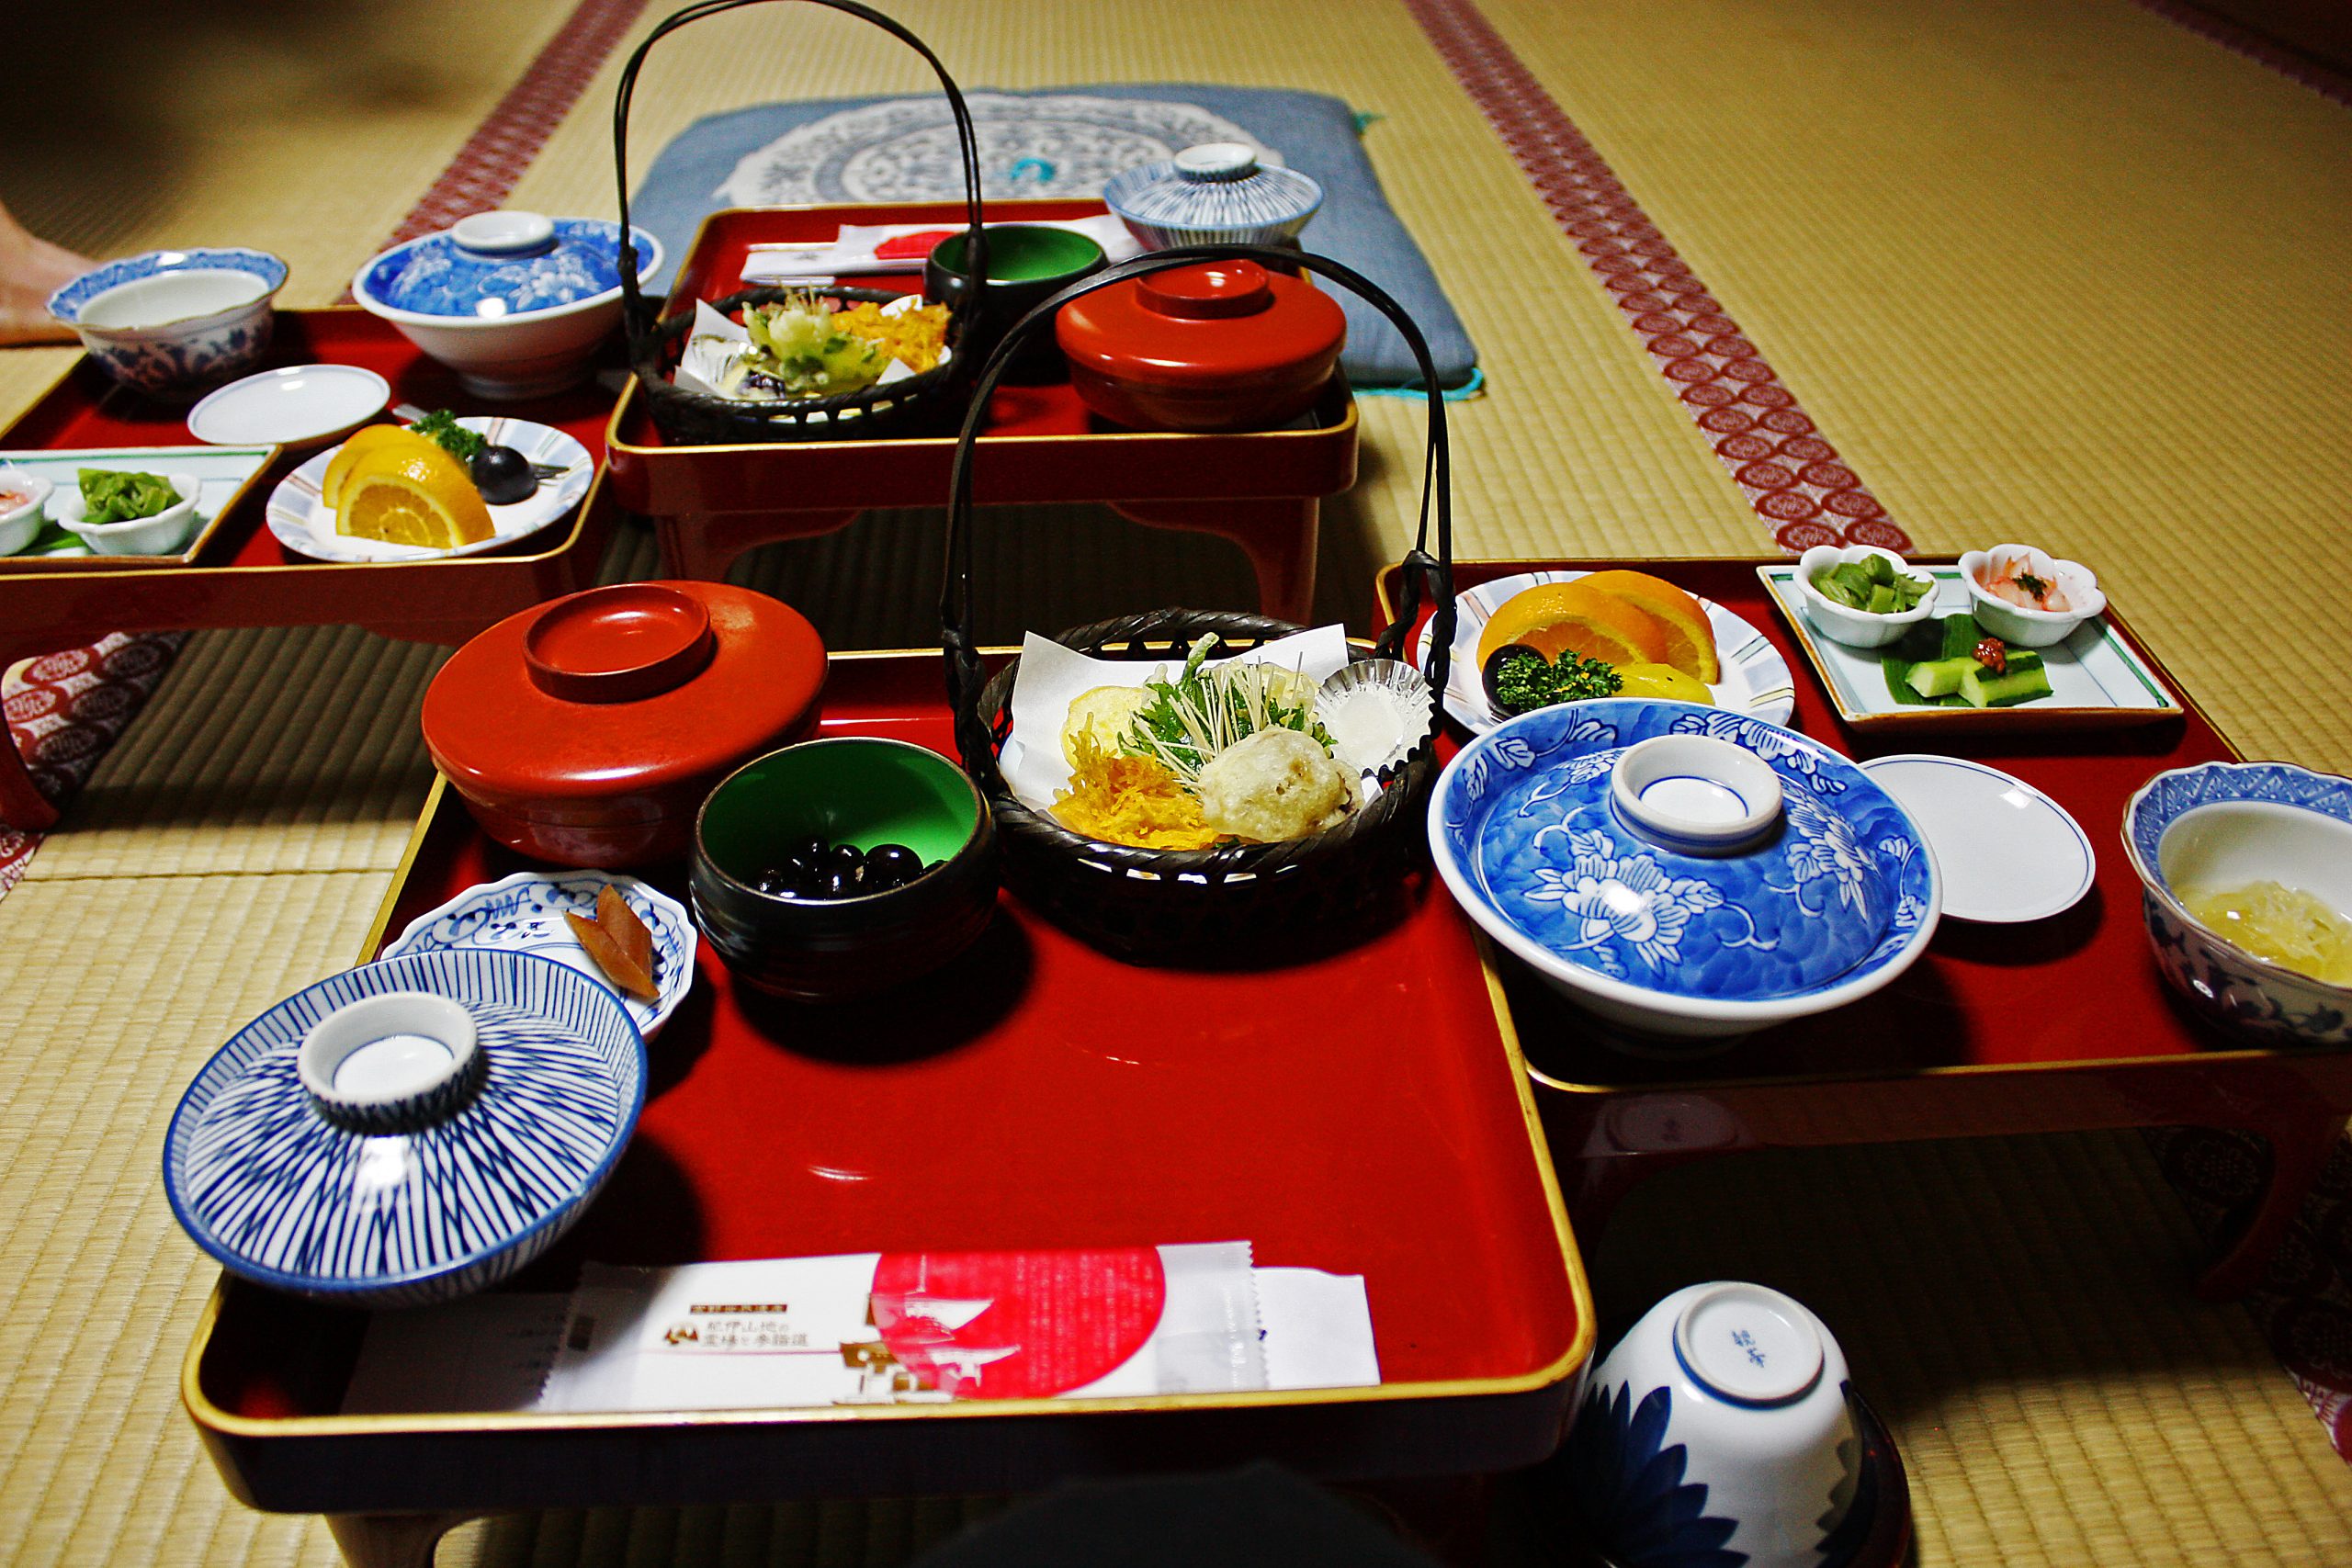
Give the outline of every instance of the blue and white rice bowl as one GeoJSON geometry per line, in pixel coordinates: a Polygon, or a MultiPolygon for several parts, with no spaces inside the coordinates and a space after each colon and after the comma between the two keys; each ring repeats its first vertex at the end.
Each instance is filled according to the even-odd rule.
{"type": "Polygon", "coordinates": [[[1173,158],[1136,166],[1114,175],[1103,185],[1102,200],[1142,245],[1155,250],[1209,243],[1284,244],[1294,242],[1324,202],[1323,188],[1309,175],[1280,165],[1261,164],[1253,148],[1240,142],[1216,142],[1189,148],[1173,158]]]}
{"type": "Polygon", "coordinates": [[[639,1032],[612,990],[573,969],[536,954],[462,947],[391,958],[325,978],[279,1003],[235,1034],[198,1074],[172,1120],[164,1154],[164,1187],[175,1214],[194,1241],[235,1276],[317,1300],[362,1308],[410,1307],[450,1300],[488,1288],[537,1258],[580,1217],[617,1165],[644,1102],[647,1055],[639,1032]],[[421,1082],[411,1091],[353,1093],[337,1104],[305,1084],[303,1043],[342,1010],[419,992],[458,1001],[471,1016],[476,1043],[449,1053],[465,1083],[421,1082]]]}
{"type": "Polygon", "coordinates": [[[2123,827],[2124,847],[2143,885],[2143,912],[2160,971],[2192,1008],[2222,1027],[2266,1044],[2345,1045],[2352,1043],[2352,987],[2320,981],[2251,953],[2206,927],[2188,913],[2180,890],[2231,891],[2260,880],[2306,891],[2344,916],[2352,916],[2352,780],[2279,762],[2211,763],[2158,773],[2127,803],[2123,827]]]}
{"type": "Polygon", "coordinates": [[[288,276],[286,262],[267,253],[236,247],[153,251],[103,264],[51,294],[47,306],[53,318],[74,328],[89,355],[122,383],[158,398],[182,399],[244,373],[258,364],[271,341],[274,297],[288,276]]]}
{"type": "Polygon", "coordinates": [[[1895,801],[1838,751],[1780,726],[1695,704],[1617,698],[1563,705],[1523,715],[1471,741],[1446,767],[1435,788],[1429,829],[1436,867],[1455,898],[1487,935],[1567,998],[1623,1031],[1670,1038],[1738,1035],[1856,1001],[1890,983],[1924,953],[1941,912],[1941,882],[1926,839],[1895,801]],[[1612,773],[1622,754],[1658,737],[1701,737],[1753,753],[1779,783],[1783,809],[1743,846],[1690,852],[1689,842],[1634,824],[1612,800],[1612,773]]]}
{"type": "Polygon", "coordinates": [[[384,950],[383,958],[462,947],[538,953],[610,985],[572,933],[565,914],[594,918],[602,887],[612,884],[651,935],[658,1000],[650,1002],[616,992],[645,1040],[651,1041],[692,988],[699,934],[686,908],[639,878],[594,871],[516,873],[497,882],[478,886],[412,921],[384,950]]]}

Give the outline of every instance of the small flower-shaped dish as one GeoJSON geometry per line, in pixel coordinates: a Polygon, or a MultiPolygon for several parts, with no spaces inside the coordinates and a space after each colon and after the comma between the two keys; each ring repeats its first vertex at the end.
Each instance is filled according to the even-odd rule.
{"type": "Polygon", "coordinates": [[[182,550],[199,525],[197,510],[202,486],[201,478],[192,474],[166,471],[161,476],[170,483],[177,498],[175,503],[150,516],[104,524],[85,522],[86,508],[79,489],[61,489],[53,493],[51,505],[59,525],[81,538],[98,555],[170,556],[182,550]]]}
{"type": "Polygon", "coordinates": [[[198,1074],[171,1121],[162,1163],[167,1199],[190,1238],[231,1272],[256,1283],[335,1304],[373,1309],[443,1303],[492,1286],[538,1257],[579,1218],[616,1167],[643,1105],[648,1063],[640,1034],[609,988],[538,954],[470,948],[412,953],[331,976],[279,1003],[235,1034],[198,1074]]]}
{"type": "Polygon", "coordinates": [[[1735,1035],[1846,1004],[1884,986],[1923,953],[1940,914],[1940,881],[1926,840],[1898,804],[1842,755],[1778,725],[1687,703],[1613,698],[1542,709],[1508,721],[1465,746],[1439,778],[1429,828],[1437,867],[1455,898],[1487,933],[1573,1001],[1624,1030],[1667,1037],[1735,1035]],[[1759,763],[1774,776],[1780,810],[1750,777],[1759,763]],[[1736,770],[1713,759],[1716,749],[1747,753],[1736,770]],[[1673,752],[1642,743],[1675,737],[1673,752]],[[1628,811],[1625,795],[1657,810],[1628,811]]]}
{"type": "Polygon", "coordinates": [[[0,466],[0,557],[10,556],[26,547],[39,535],[46,520],[45,504],[52,491],[53,482],[47,478],[0,466]]]}
{"type": "Polygon", "coordinates": [[[531,953],[564,964],[610,987],[610,982],[571,933],[566,913],[593,918],[601,888],[610,882],[648,928],[653,942],[655,982],[661,993],[655,1003],[623,995],[623,1004],[647,1041],[654,1037],[692,988],[698,936],[687,908],[635,877],[584,872],[517,873],[500,881],[478,886],[413,920],[382,952],[386,959],[411,953],[464,948],[531,953]]]}
{"type": "Polygon", "coordinates": [[[2352,987],[2321,981],[2246,951],[2198,921],[2188,910],[2184,896],[2233,891],[2263,880],[2306,891],[2342,915],[2352,915],[2352,780],[2278,762],[2213,763],[2157,773],[2127,804],[2123,830],[2126,851],[2143,885],[2143,913],[2159,967],[2188,1004],[2226,1029],[2265,1043],[2342,1046],[2352,1043],[2352,987]]]}
{"type": "Polygon", "coordinates": [[[1903,558],[1894,552],[1870,546],[1839,547],[1824,545],[1806,549],[1800,558],[1796,578],[1806,616],[1815,628],[1837,642],[1861,649],[1883,647],[1899,639],[1909,628],[1935,614],[1936,591],[1932,580],[1910,570],[1903,558]],[[1813,580],[1842,563],[1860,564],[1872,556],[1886,558],[1897,573],[1926,584],[1926,592],[1912,609],[1895,614],[1872,614],[1838,604],[1822,593],[1813,580]]]}
{"type": "Polygon", "coordinates": [[[1971,600],[1972,611],[1981,626],[2006,643],[2022,648],[2043,648],[2062,642],[2084,622],[2103,613],[2107,602],[2092,571],[2077,563],[2054,558],[2041,550],[2018,544],[2002,544],[1984,551],[1965,552],[1958,564],[1971,600]],[[1986,585],[2008,573],[2012,567],[2035,576],[2064,593],[2069,607],[2059,612],[2018,605],[1994,594],[1986,585]]]}
{"type": "Polygon", "coordinates": [[[47,306],[53,318],[75,330],[89,355],[119,380],[153,396],[182,399],[250,369],[258,362],[271,339],[272,300],[288,276],[286,262],[271,254],[242,248],[155,251],[107,263],[76,278],[51,295],[47,306]]]}

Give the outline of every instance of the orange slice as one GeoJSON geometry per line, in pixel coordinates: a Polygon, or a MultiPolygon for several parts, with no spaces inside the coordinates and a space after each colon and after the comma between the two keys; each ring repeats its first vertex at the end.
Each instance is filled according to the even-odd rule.
{"type": "Polygon", "coordinates": [[[435,446],[428,438],[417,435],[405,427],[389,424],[370,425],[351,434],[331,460],[321,485],[322,502],[332,510],[338,505],[344,487],[356,466],[370,453],[391,446],[435,446]]]}
{"type": "Polygon", "coordinates": [[[1666,638],[1666,655],[1658,660],[1711,685],[1722,678],[1713,630],[1703,606],[1690,594],[1668,581],[1646,573],[1623,569],[1597,571],[1578,581],[1579,585],[1609,593],[1649,615],[1658,625],[1666,638]]]}
{"type": "Polygon", "coordinates": [[[340,534],[430,548],[447,549],[492,538],[495,527],[465,465],[436,445],[426,441],[421,449],[402,444],[384,444],[361,457],[349,471],[341,491],[336,526],[340,534]]]}
{"type": "Polygon", "coordinates": [[[1532,646],[1555,660],[1564,649],[1613,664],[1666,662],[1667,638],[1657,621],[1623,600],[1579,581],[1543,584],[1523,591],[1500,605],[1483,630],[1477,649],[1477,666],[1481,671],[1497,648],[1517,643],[1532,646]]]}

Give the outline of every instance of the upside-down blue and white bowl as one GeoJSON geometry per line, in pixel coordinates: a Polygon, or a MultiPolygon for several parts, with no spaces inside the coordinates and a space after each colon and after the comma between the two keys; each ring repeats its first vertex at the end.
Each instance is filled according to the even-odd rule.
{"type": "MultiPolygon", "coordinates": [[[[1570,999],[1623,1031],[1666,1039],[1736,1035],[1854,1002],[1891,982],[1924,953],[1940,914],[1941,883],[1927,840],[1898,804],[1840,753],[1782,727],[1695,704],[1618,698],[1556,705],[1516,717],[1466,745],[1438,779],[1429,829],[1436,867],[1456,900],[1491,938],[1570,999]],[[1621,757],[1661,737],[1702,738],[1746,752],[1770,769],[1781,806],[1736,846],[1708,848],[1630,817],[1613,788],[1621,757]]],[[[1687,781],[1652,775],[1644,784],[1671,795],[1687,781]]],[[[1736,800],[1727,787],[1698,785],[1736,800]]]]}
{"type": "Polygon", "coordinates": [[[2249,952],[2199,922],[2187,909],[2182,891],[2222,893],[2266,880],[2307,892],[2342,915],[2352,916],[2352,780],[2281,762],[2212,763],[2155,774],[2127,803],[2123,829],[2126,851],[2143,885],[2143,915],[2161,972],[2189,1005],[2225,1029],[2269,1044],[2342,1045],[2352,1043],[2352,987],[2319,980],[2249,952]]]}
{"type": "Polygon", "coordinates": [[[388,959],[326,978],[279,1003],[235,1034],[199,1072],[173,1117],[164,1154],[164,1186],[175,1214],[194,1241],[232,1273],[258,1283],[332,1303],[373,1309],[431,1304],[485,1290],[538,1257],[579,1218],[616,1167],[643,1104],[648,1064],[641,1036],[612,990],[573,969],[533,953],[458,947],[388,959]],[[447,1049],[421,1077],[407,1057],[361,1061],[369,1051],[420,1040],[447,1049]],[[473,1024],[462,1040],[435,1031],[426,1003],[437,997],[460,1003],[473,1024]],[[356,1012],[379,1010],[393,1038],[373,1040],[345,1025],[356,1012]]]}

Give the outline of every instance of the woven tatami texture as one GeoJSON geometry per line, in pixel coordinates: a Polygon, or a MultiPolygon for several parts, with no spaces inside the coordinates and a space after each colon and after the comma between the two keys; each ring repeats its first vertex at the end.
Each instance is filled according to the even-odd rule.
{"type": "MultiPolygon", "coordinates": [[[[2259,639],[2196,621],[2199,587],[2231,549],[2275,543],[2294,567],[2273,584],[2299,637],[2314,596],[2323,484],[2342,494],[2344,452],[2312,434],[2323,394],[2342,407],[2344,305],[2310,295],[2304,267],[2343,269],[2341,111],[2123,5],[1871,9],[1600,4],[1516,10],[1489,11],[1902,522],[1933,545],[1977,542],[1962,525],[2034,502],[2053,543],[2079,547],[2243,740],[2340,764],[2342,685],[2298,651],[2282,673],[2229,651],[2259,639]],[[2109,151],[2088,183],[2115,211],[2066,209],[2056,163],[2097,130],[2109,151]],[[2239,171],[2235,214],[2199,239],[2221,181],[2200,159],[2239,171]],[[1949,33],[1976,50],[1973,95],[1936,65],[1949,33]],[[2127,256],[2098,251],[2083,231],[2128,220],[2148,227],[2127,256]],[[2157,162],[2185,123],[2205,152],[2157,162]]],[[[154,1175],[164,1122],[196,1065],[243,1018],[354,955],[424,781],[410,716],[436,656],[343,630],[201,635],[0,913],[0,1539],[28,1562],[334,1562],[322,1526],[255,1516],[227,1499],[176,1404],[176,1365],[212,1273],[173,1226],[154,1175]]],[[[2188,1303],[2186,1225],[2134,1143],[2089,1138],[1769,1156],[1677,1173],[1634,1197],[1594,1259],[1611,1327],[1671,1284],[1719,1273],[1782,1282],[1827,1314],[1911,1460],[1926,1563],[2329,1562],[2346,1556],[2345,1472],[2238,1311],[2188,1303]]],[[[891,1],[969,86],[1188,78],[1323,89],[1380,115],[1366,147],[1479,343],[1495,394],[1455,409],[1464,554],[1754,551],[1766,536],[1636,344],[1410,18],[1391,4],[1199,5],[1166,0],[891,1]]],[[[327,300],[413,201],[570,7],[554,0],[266,8],[148,7],[189,35],[187,94],[159,130],[0,137],[0,197],[59,240],[105,252],[186,239],[262,243],[295,261],[290,303],[327,300]],[[138,133],[171,142],[112,187],[94,151],[138,133]]],[[[951,1504],[536,1516],[469,1528],[444,1548],[444,1563],[896,1562],[954,1517],[951,1504]]],[[[774,6],[702,25],[664,46],[639,93],[639,164],[693,117],[753,101],[929,88],[921,65],[877,33],[809,7],[774,6]]],[[[937,523],[918,513],[760,556],[743,574],[801,600],[841,644],[897,642],[928,622],[937,523]]],[[[1231,592],[1241,580],[1228,547],[1056,508],[991,531],[995,581],[1041,547],[1045,617],[1080,618],[1126,581],[1231,592]]],[[[1370,568],[1401,543],[1419,471],[1419,409],[1367,401],[1363,487],[1326,513],[1324,604],[1358,608],[1370,568]]],[[[609,66],[514,196],[546,211],[609,211],[609,66]]],[[[0,408],[21,407],[63,356],[0,354],[0,408]]],[[[621,570],[652,569],[634,533],[621,570]]]]}
{"type": "Polygon", "coordinates": [[[1922,547],[1950,552],[2021,537],[2091,563],[2124,611],[2245,749],[2338,771],[2352,765],[2352,631],[2339,603],[2352,558],[2352,111],[2125,0],[2001,0],[1973,6],[1878,5],[1867,0],[1787,0],[1783,3],[1489,0],[1486,11],[1891,512],[1922,547]]]}

